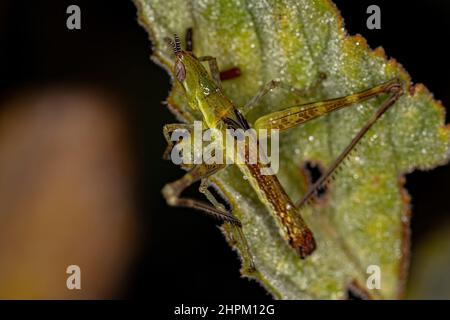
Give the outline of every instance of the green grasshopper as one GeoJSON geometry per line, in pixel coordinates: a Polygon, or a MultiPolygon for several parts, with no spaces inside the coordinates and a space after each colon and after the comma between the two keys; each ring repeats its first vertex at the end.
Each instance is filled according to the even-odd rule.
{"type": "MultiPolygon", "coordinates": [[[[238,166],[257,194],[259,199],[273,216],[279,227],[281,235],[303,260],[317,248],[313,235],[298,210],[306,203],[313,199],[315,194],[330,180],[338,167],[373,125],[399,98],[404,93],[399,79],[394,79],[364,91],[347,96],[324,101],[294,106],[260,117],[252,127],[256,129],[277,129],[281,131],[289,129],[329,113],[367,100],[380,95],[387,95],[386,99],[344,150],[319,179],[314,183],[301,200],[294,204],[283,188],[276,175],[262,175],[260,170],[264,165],[260,163],[253,164],[246,162],[238,166]]],[[[224,130],[228,128],[245,130],[251,128],[244,116],[268,93],[277,88],[283,88],[295,93],[302,92],[280,81],[272,81],[261,87],[260,91],[242,108],[238,109],[222,90],[221,77],[216,59],[210,56],[196,57],[192,51],[192,31],[188,30],[186,38],[186,50],[182,50],[179,37],[175,35],[173,40],[167,39],[173,50],[175,61],[173,69],[173,77],[184,93],[190,108],[201,112],[206,127],[224,130]],[[208,62],[210,72],[203,66],[202,62],[208,62]]],[[[220,203],[208,189],[208,177],[225,168],[227,165],[215,164],[198,164],[191,167],[189,171],[180,179],[165,185],[162,191],[168,205],[186,207],[199,210],[219,218],[240,230],[241,222],[220,203]],[[204,194],[211,204],[180,196],[184,189],[201,180],[199,191],[204,194]]],[[[192,130],[190,125],[177,123],[164,126],[164,134],[170,149],[173,145],[169,134],[177,129],[192,130]]],[[[243,258],[248,258],[253,268],[253,261],[243,234],[239,231],[239,236],[247,248],[243,258]]],[[[225,73],[225,78],[232,78],[240,73],[234,69],[225,73]]]]}

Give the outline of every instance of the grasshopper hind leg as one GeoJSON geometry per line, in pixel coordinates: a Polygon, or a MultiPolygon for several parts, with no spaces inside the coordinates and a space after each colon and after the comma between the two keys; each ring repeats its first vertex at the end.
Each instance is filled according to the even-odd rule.
{"type": "MultiPolygon", "coordinates": [[[[388,109],[392,107],[403,94],[403,89],[398,79],[394,79],[394,80],[375,88],[368,90],[368,92],[375,96],[381,94],[381,93],[388,94],[388,97],[376,111],[367,121],[365,124],[341,153],[333,162],[327,170],[314,184],[307,192],[302,199],[297,202],[296,206],[300,208],[310,201],[314,201],[314,198],[319,190],[331,179],[335,173],[337,173],[344,161],[351,152],[355,150],[358,144],[369,130],[381,117],[388,109]]],[[[349,106],[355,103],[355,98],[362,94],[355,94],[352,99],[350,98],[342,98],[343,106],[349,106]]]]}

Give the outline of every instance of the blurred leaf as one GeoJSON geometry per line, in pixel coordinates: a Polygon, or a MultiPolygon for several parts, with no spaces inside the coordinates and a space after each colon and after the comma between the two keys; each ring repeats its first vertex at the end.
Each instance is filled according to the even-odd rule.
{"type": "Polygon", "coordinates": [[[0,106],[0,299],[100,299],[117,297],[125,281],[126,272],[136,251],[137,237],[136,210],[133,204],[133,172],[126,131],[115,100],[108,95],[92,90],[68,88],[41,89],[38,93],[23,92],[0,106]],[[66,272],[67,267],[74,264],[81,268],[81,290],[67,290],[66,281],[69,276],[66,272]]]}
{"type": "MultiPolygon", "coordinates": [[[[409,256],[409,197],[403,188],[404,180],[402,175],[416,168],[429,169],[448,160],[450,142],[448,128],[444,128],[444,109],[421,84],[409,92],[371,129],[330,187],[327,202],[302,212],[318,240],[318,247],[315,253],[304,261],[300,260],[282,239],[276,229],[275,223],[237,168],[231,167],[213,178],[232,205],[234,214],[242,220],[244,232],[249,241],[258,271],[253,277],[259,280],[275,297],[288,299],[307,298],[345,298],[349,283],[357,283],[363,290],[368,276],[366,272],[369,265],[379,265],[382,273],[381,289],[368,292],[373,298],[396,298],[403,290],[409,256]]],[[[322,73],[327,76],[317,89],[306,95],[304,101],[315,101],[342,96],[366,89],[396,77],[409,86],[409,75],[393,60],[387,60],[382,49],[371,51],[361,36],[350,37],[346,35],[341,17],[334,4],[327,0],[271,0],[267,1],[217,0],[190,1],[178,0],[134,0],[138,7],[140,20],[151,36],[154,46],[154,60],[170,71],[173,64],[173,57],[163,38],[176,33],[183,35],[187,27],[194,27],[194,52],[197,56],[208,55],[217,56],[220,68],[240,67],[243,76],[224,83],[225,93],[239,106],[245,104],[258,90],[261,85],[273,79],[279,79],[303,89],[313,88],[322,73]]],[[[309,161],[326,167],[336,158],[380,104],[381,98],[328,115],[282,134],[279,178],[290,196],[297,201],[306,190],[306,178],[301,172],[302,163],[309,161]]],[[[299,103],[293,96],[284,91],[271,96],[247,117],[252,124],[259,116],[299,103]]],[[[190,122],[200,116],[190,112],[181,93],[173,89],[168,100],[170,109],[183,121],[190,122]]]]}

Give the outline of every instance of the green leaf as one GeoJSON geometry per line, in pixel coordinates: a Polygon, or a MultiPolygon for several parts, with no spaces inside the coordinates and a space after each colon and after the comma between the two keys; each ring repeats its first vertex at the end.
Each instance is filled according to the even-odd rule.
{"type": "MultiPolygon", "coordinates": [[[[321,204],[305,209],[302,213],[317,238],[317,250],[305,260],[300,260],[280,236],[274,221],[238,169],[233,166],[214,177],[214,181],[232,205],[234,214],[241,220],[257,267],[256,274],[243,274],[258,280],[275,298],[292,299],[312,299],[345,298],[348,286],[355,283],[372,298],[395,298],[401,295],[406,277],[409,251],[409,196],[403,188],[404,180],[402,175],[416,169],[429,169],[448,161],[450,146],[449,129],[444,126],[444,110],[423,85],[417,85],[404,95],[370,130],[329,188],[327,199],[321,204]],[[372,264],[381,268],[381,290],[366,290],[367,269],[372,264]]],[[[238,106],[242,106],[257,92],[261,85],[273,79],[279,79],[310,92],[304,97],[304,101],[316,101],[348,95],[374,86],[396,77],[408,85],[411,79],[398,63],[386,58],[382,49],[370,50],[363,38],[359,36],[350,37],[345,32],[340,14],[330,0],[203,0],[199,1],[171,0],[135,0],[141,22],[151,36],[154,46],[153,60],[170,70],[173,64],[171,51],[162,39],[175,33],[183,35],[188,27],[194,27],[194,52],[197,56],[210,55],[217,57],[221,69],[240,67],[243,76],[224,83],[225,92],[238,106]],[[319,81],[321,74],[327,75],[325,80],[319,81]],[[313,91],[314,84],[319,82],[319,86],[313,91]]],[[[383,99],[375,99],[366,103],[338,111],[281,134],[280,145],[280,172],[278,176],[289,195],[296,201],[305,192],[307,185],[301,166],[308,160],[326,167],[336,158],[380,104],[383,99]]],[[[252,124],[259,116],[299,103],[291,94],[281,91],[270,96],[247,117],[252,124]]],[[[190,111],[182,94],[173,89],[168,100],[171,110],[183,121],[190,122],[200,116],[190,111]]]]}

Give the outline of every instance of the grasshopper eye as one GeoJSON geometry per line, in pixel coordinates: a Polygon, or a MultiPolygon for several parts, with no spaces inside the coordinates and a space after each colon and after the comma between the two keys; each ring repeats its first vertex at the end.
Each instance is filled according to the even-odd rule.
{"type": "Polygon", "coordinates": [[[186,77],[186,72],[184,64],[179,60],[178,60],[175,65],[175,73],[176,77],[179,82],[183,82],[186,77]]]}

